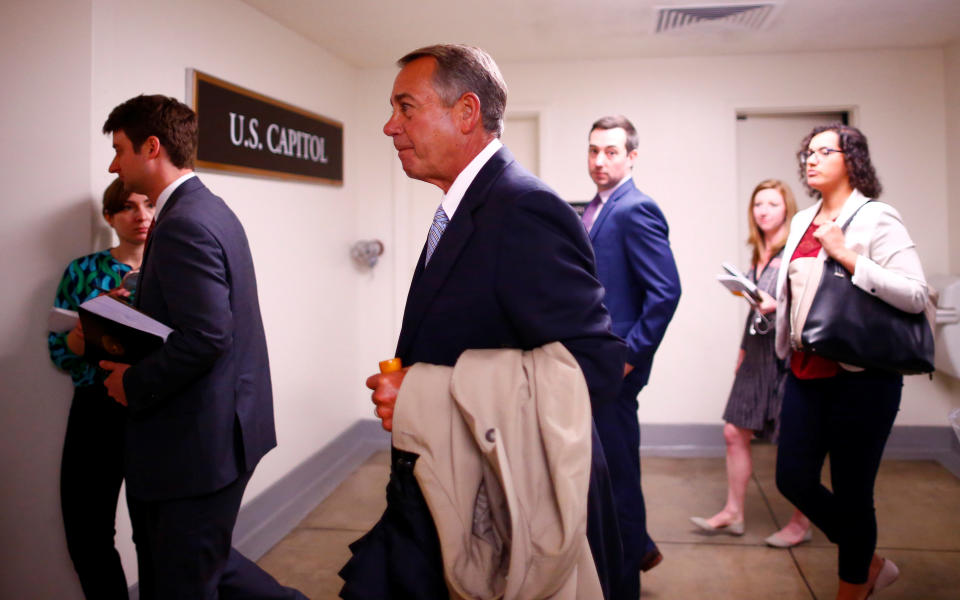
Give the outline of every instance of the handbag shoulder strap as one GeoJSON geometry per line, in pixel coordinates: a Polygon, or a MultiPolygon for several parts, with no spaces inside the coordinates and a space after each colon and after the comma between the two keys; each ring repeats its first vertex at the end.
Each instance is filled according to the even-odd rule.
{"type": "Polygon", "coordinates": [[[855,210],[841,227],[841,231],[845,233],[849,225],[853,219],[859,211],[861,209],[868,204],[873,201],[873,199],[869,199],[855,210]]]}

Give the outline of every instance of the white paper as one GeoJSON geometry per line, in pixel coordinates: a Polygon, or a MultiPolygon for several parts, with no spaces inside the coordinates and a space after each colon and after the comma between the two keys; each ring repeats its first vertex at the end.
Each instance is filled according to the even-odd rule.
{"type": "Polygon", "coordinates": [[[143,331],[159,336],[165,341],[167,337],[173,330],[162,323],[133,308],[125,303],[107,295],[101,295],[85,302],[80,306],[84,309],[108,319],[128,326],[143,331]]]}
{"type": "Polygon", "coordinates": [[[77,325],[79,318],[78,312],[57,307],[51,307],[48,316],[48,331],[59,333],[70,331],[77,325]]]}
{"type": "Polygon", "coordinates": [[[735,267],[728,263],[722,263],[722,268],[727,272],[724,274],[718,274],[716,277],[719,282],[732,292],[739,295],[747,295],[759,303],[761,300],[757,286],[735,267]]]}

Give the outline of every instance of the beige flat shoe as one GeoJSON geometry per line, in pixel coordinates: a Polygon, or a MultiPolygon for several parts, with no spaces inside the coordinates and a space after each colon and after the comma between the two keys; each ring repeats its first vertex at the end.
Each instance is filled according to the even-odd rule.
{"type": "Polygon", "coordinates": [[[707,519],[700,517],[690,517],[691,522],[702,530],[712,533],[721,534],[726,534],[736,536],[742,536],[745,531],[745,521],[741,520],[724,526],[716,527],[710,525],[707,519]]]}
{"type": "Polygon", "coordinates": [[[873,587],[867,597],[867,600],[873,600],[876,596],[877,592],[893,584],[899,578],[899,570],[895,563],[888,559],[884,559],[883,565],[873,585],[873,587]]]}
{"type": "Polygon", "coordinates": [[[789,542],[780,536],[778,532],[771,535],[764,540],[768,546],[779,548],[789,548],[811,541],[812,537],[812,529],[807,529],[800,540],[794,543],[789,542]]]}

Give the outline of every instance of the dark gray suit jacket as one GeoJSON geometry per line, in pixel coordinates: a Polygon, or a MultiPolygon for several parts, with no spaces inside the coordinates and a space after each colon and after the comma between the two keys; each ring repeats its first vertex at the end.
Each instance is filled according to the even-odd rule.
{"type": "Polygon", "coordinates": [[[161,349],[129,368],[123,377],[130,413],[126,436],[125,475],[129,493],[140,500],[160,500],[205,494],[220,489],[243,473],[252,471],[261,457],[276,444],[270,374],[252,257],[242,225],[225,203],[194,177],[182,183],[164,205],[145,251],[136,297],[137,308],[174,329],[161,349]]]}

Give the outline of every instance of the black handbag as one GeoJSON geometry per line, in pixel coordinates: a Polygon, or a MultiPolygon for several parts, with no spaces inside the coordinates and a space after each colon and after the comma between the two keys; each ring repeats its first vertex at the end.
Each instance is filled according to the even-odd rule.
{"type": "MultiPolygon", "coordinates": [[[[866,368],[893,371],[905,374],[931,373],[934,369],[934,344],[933,333],[924,313],[907,313],[864,291],[852,283],[850,273],[836,261],[828,257],[824,264],[823,273],[801,333],[802,350],[839,362],[866,368]]],[[[841,228],[845,232],[856,213],[841,228]]]]}

